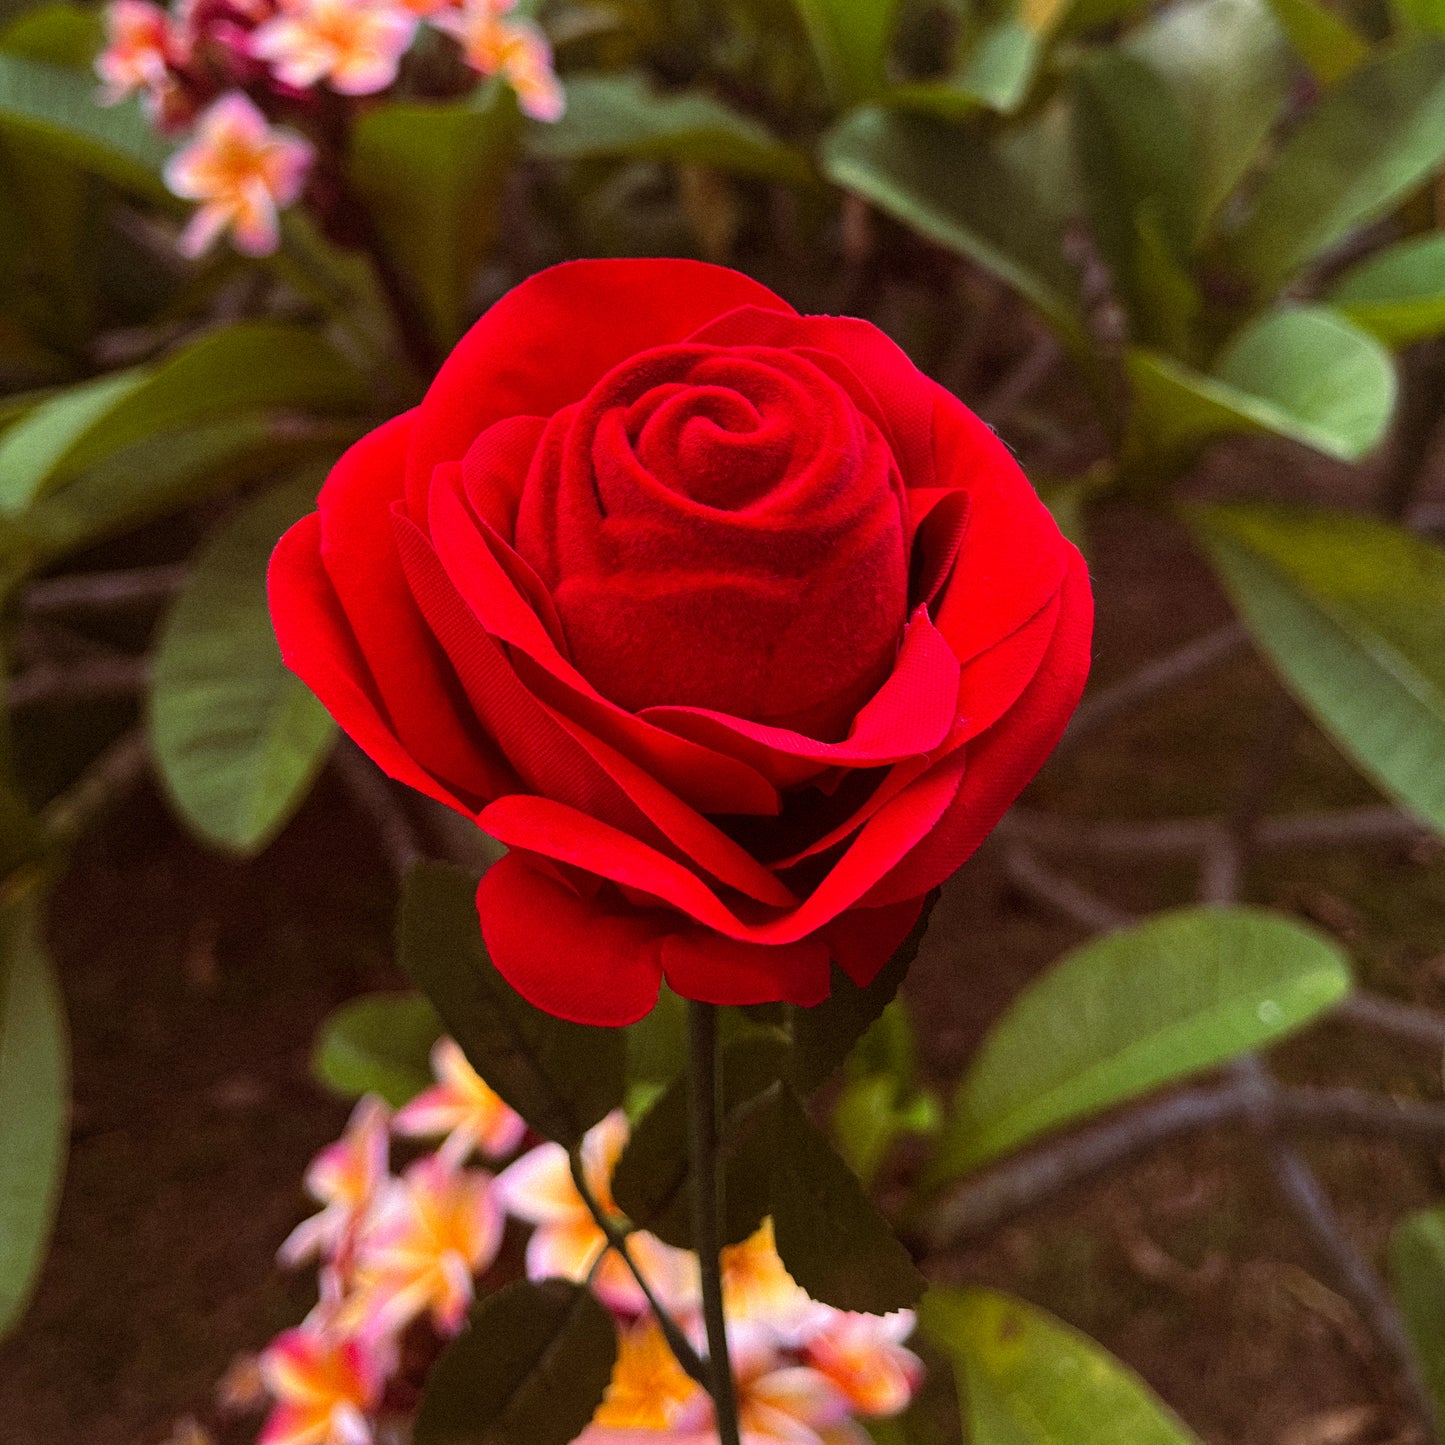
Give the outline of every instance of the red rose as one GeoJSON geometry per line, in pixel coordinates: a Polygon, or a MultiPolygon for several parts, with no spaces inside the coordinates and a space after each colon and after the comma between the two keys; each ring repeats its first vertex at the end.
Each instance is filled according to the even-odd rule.
{"type": "Polygon", "coordinates": [[[974,850],[1054,747],[1087,674],[1092,608],[1085,568],[994,433],[867,322],[798,315],[769,290],[730,270],[679,260],[575,262],[532,277],[494,305],[456,348],[419,407],[360,440],[336,465],[312,513],[281,539],[269,575],[272,612],[285,659],[385,772],[464,813],[511,850],[484,878],[478,896],[482,931],[497,968],[534,1005],[575,1022],[624,1025],[650,1010],[663,977],[678,994],[715,1003],[821,1002],[835,961],[860,984],[870,979],[915,922],[924,897],[974,850]]]}

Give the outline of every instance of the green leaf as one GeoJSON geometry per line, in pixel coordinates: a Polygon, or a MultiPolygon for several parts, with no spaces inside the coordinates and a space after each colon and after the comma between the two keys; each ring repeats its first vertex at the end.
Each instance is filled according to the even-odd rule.
{"type": "Polygon", "coordinates": [[[904,1134],[928,1135],[937,1131],[942,1119],[936,1096],[923,1090],[901,1101],[899,1080],[892,1074],[875,1074],[852,1078],[845,1084],[834,1109],[831,1123],[841,1154],[865,1187],[871,1184],[894,1142],[904,1134]]]}
{"type": "Polygon", "coordinates": [[[1076,277],[1062,254],[1066,216],[1048,209],[1019,173],[999,159],[984,140],[926,116],[901,114],[867,106],[846,116],[822,141],[822,163],[826,175],[837,184],[856,193],[935,242],[964,255],[1004,280],[1040,311],[1077,355],[1089,356],[1090,348],[1078,303],[1076,277]]]}
{"type": "Polygon", "coordinates": [[[839,105],[852,104],[875,95],[883,86],[897,8],[897,0],[794,0],[793,5],[805,27],[830,97],[839,105]]]}
{"type": "Polygon", "coordinates": [[[459,337],[472,313],[471,286],[497,234],[502,188],[519,147],[522,122],[511,90],[501,85],[486,89],[482,102],[391,102],[361,113],[354,130],[349,164],[352,182],[371,214],[386,249],[415,288],[439,341],[449,346],[459,337]]]}
{"type": "Polygon", "coordinates": [[[567,110],[558,122],[531,127],[528,138],[528,152],[544,160],[564,161],[617,156],[702,165],[726,172],[758,176],[796,185],[807,185],[813,176],[805,156],[779,141],[761,125],[700,90],[669,93],[655,91],[639,73],[613,75],[582,75],[566,82],[567,110]]]}
{"type": "Polygon", "coordinates": [[[1370,45],[1356,30],[1319,0],[1270,0],[1270,4],[1291,45],[1321,84],[1328,88],[1342,80],[1369,58],[1370,45]]]}
{"type": "Polygon", "coordinates": [[[782,1091],[775,1106],[776,1150],[772,1182],[772,1215],[778,1253],[792,1278],[813,1298],[843,1310],[881,1314],[915,1305],[926,1285],[908,1253],[866,1195],[858,1179],[814,1125],[791,1090],[782,1091]]]}
{"type": "Polygon", "coordinates": [[[1066,1123],[1107,1109],[1261,1047],[1294,1031],[1340,1000],[1352,986],[1347,960],[1333,941],[1289,919],[1260,909],[1189,908],[1155,916],[1128,930],[1100,938],[1070,952],[1021,994],[989,1033],[959,1086],[929,1178],[937,1185],[1066,1123]]]}
{"type": "Polygon", "coordinates": [[[242,857],[260,852],[299,808],[335,742],[335,724],[308,688],[284,666],[271,625],[266,592],[266,565],[282,532],[314,506],[319,478],[309,471],[295,482],[266,493],[242,509],[197,555],[192,572],[163,625],[155,653],[148,719],[152,746],[162,782],[185,821],[206,841],[242,857]]]}
{"type": "Polygon", "coordinates": [[[602,1399],[617,1358],[617,1330],[611,1316],[585,1287],[554,1278],[537,1283],[519,1281],[478,1301],[465,1331],[448,1346],[430,1375],[414,1429],[414,1445],[564,1445],[580,1436],[602,1399]]]}
{"type": "Polygon", "coordinates": [[[403,886],[399,930],[399,952],[403,968],[435,1005],[445,1025],[480,1076],[539,1133],[570,1148],[579,1144],[586,1131],[622,1102],[625,1094],[626,1031],[572,1024],[540,1011],[516,993],[491,963],[482,939],[475,901],[477,879],[460,868],[423,862],[412,869],[403,886]]]}
{"type": "Polygon", "coordinates": [[[309,328],[272,322],[244,322],[213,331],[149,368],[139,368],[79,385],[43,403],[0,438],[0,511],[16,516],[51,489],[126,448],[167,433],[263,410],[355,412],[367,405],[367,392],[358,374],[309,328]]]}
{"type": "MultiPolygon", "coordinates": [[[[781,1078],[787,1062],[787,1042],[771,1031],[743,1034],[725,1045],[719,1055],[725,1214],[722,1224],[724,1245],[741,1242],[753,1233],[769,1210],[768,1180],[772,1155],[771,1114],[756,1101],[781,1078]]],[[[691,1170],[687,1079],[679,1076],[668,1085],[640,1120],[617,1164],[612,1181],[613,1198],[632,1223],[678,1248],[692,1249],[691,1170]]]]}
{"type": "Polygon", "coordinates": [[[1389,1256],[1391,1289],[1403,1316],[1428,1388],[1439,1411],[1445,1411],[1445,1210],[1438,1207],[1411,1214],[1396,1227],[1390,1241],[1389,1256]]]}
{"type": "Polygon", "coordinates": [[[1252,504],[1197,508],[1190,513],[1197,534],[1251,633],[1288,687],[1331,737],[1386,794],[1445,835],[1445,550],[1394,526],[1362,516],[1252,504]]]}
{"type": "Polygon", "coordinates": [[[1406,240],[1381,250],[1348,271],[1332,288],[1327,299],[1353,322],[1395,349],[1445,332],[1445,233],[1436,233],[1406,240]]]}
{"type": "Polygon", "coordinates": [[[9,130],[125,187],[148,196],[173,202],[159,175],[169,148],[133,100],[114,107],[102,107],[97,100],[97,81],[86,72],[11,55],[0,55],[0,130],[9,130]]]}
{"type": "MultiPolygon", "coordinates": [[[[347,429],[311,427],[280,418],[252,416],[176,431],[120,450],[38,500],[8,527],[17,544],[32,561],[45,561],[135,527],[144,522],[195,503],[245,481],[309,459],[331,462],[353,434],[347,429]]],[[[5,520],[0,514],[0,539],[6,535],[5,520]]]]}
{"type": "Polygon", "coordinates": [[[1290,60],[1284,36],[1265,0],[1184,0],[1155,13],[1128,38],[1128,48],[1167,81],[1188,123],[1196,169],[1195,182],[1201,223],[1213,215],[1258,158],[1287,98],[1290,79],[1290,60]]]}
{"type": "Polygon", "coordinates": [[[908,936],[867,986],[860,987],[835,966],[829,996],[820,1004],[811,1008],[791,1007],[789,1013],[794,1046],[789,1075],[796,1087],[808,1093],[826,1080],[843,1062],[854,1045],[880,1017],[898,991],[921,946],[937,894],[929,897],[908,936]]]}
{"type": "Polygon", "coordinates": [[[1437,33],[1445,33],[1445,0],[1393,0],[1394,8],[1406,24],[1422,30],[1437,33]]]}
{"type": "Polygon", "coordinates": [[[922,1303],[919,1317],[924,1334],[950,1358],[957,1379],[966,1435],[973,1445],[1177,1445],[1199,1445],[1196,1438],[1136,1375],[1092,1341],[1037,1308],[993,1291],[932,1289],[922,1303]]]}
{"type": "Polygon", "coordinates": [[[1265,314],[1246,328],[1217,361],[1212,376],[1197,372],[1161,353],[1132,348],[1124,359],[1134,399],[1133,443],[1147,455],[1178,464],[1188,461],[1206,442],[1230,433],[1280,435],[1347,462],[1361,459],[1382,438],[1393,409],[1397,383],[1391,358],[1372,337],[1326,307],[1298,307],[1265,314]]]}
{"type": "Polygon", "coordinates": [[[313,1076],[330,1091],[349,1098],[368,1093],[377,1094],[394,1107],[400,1107],[432,1084],[429,1062],[431,1049],[442,1033],[441,1021],[431,1003],[419,994],[373,994],[349,1001],[331,1013],[319,1027],[311,1061],[313,1076]]]}
{"type": "Polygon", "coordinates": [[[88,70],[104,39],[104,28],[100,12],[68,3],[43,4],[21,15],[5,26],[0,38],[0,52],[53,65],[88,70]]]}
{"type": "Polygon", "coordinates": [[[1099,52],[1080,62],[1073,72],[1073,138],[1092,230],[1140,337],[1181,349],[1199,302],[1186,267],[1199,210],[1195,187],[1197,166],[1189,126],[1169,87],[1144,61],[1119,51],[1099,52]]]}
{"type": "Polygon", "coordinates": [[[64,1173],[69,1107],[69,1048],[63,1004],[43,940],[42,899],[33,892],[7,904],[0,913],[0,1339],[15,1328],[34,1288],[45,1256],[64,1173]]]}
{"type": "Polygon", "coordinates": [[[1305,265],[1365,223],[1382,215],[1445,161],[1445,39],[1434,39],[1388,52],[1360,66],[1311,111],[1284,145],[1276,164],[1259,185],[1252,208],[1231,243],[1232,256],[1262,298],[1270,295],[1305,265]]]}

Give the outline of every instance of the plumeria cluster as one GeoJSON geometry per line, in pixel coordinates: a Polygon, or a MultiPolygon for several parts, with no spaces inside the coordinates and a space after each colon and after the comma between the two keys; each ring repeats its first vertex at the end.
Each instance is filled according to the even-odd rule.
{"type": "MultiPolygon", "coordinates": [[[[394,1114],[372,1096],[360,1101],[341,1139],[318,1154],[305,1177],[308,1191],[323,1206],[288,1237],[279,1256],[288,1265],[320,1261],[320,1301],[303,1324],[280,1335],[261,1355],[259,1375],[271,1408],[258,1445],[376,1445],[387,1425],[414,1410],[425,1375],[445,1340],[459,1331],[483,1276],[498,1259],[507,1215],[532,1227],[525,1254],[527,1276],[586,1282],[617,1318],[621,1348],[608,1391],[582,1438],[583,1445],[704,1445],[715,1438],[709,1397],[680,1368],[631,1271],[610,1244],[576,1185],[567,1152],[553,1142],[536,1145],[495,1175],[475,1161],[499,1162],[523,1144],[526,1126],[472,1070],[456,1044],[444,1037],[432,1052],[436,1083],[394,1114]],[[394,1176],[389,1167],[391,1135],[443,1140],[394,1176]]],[[[906,1407],[921,1379],[921,1362],[903,1345],[915,1323],[907,1311],[884,1317],[844,1313],[812,1301],[787,1274],[766,1222],[752,1238],[723,1252],[723,1285],[743,1433],[748,1445],[867,1445],[858,1418],[893,1415],[906,1407]]],[[[700,1284],[696,1256],[634,1231],[628,1246],[661,1307],[701,1347],[700,1284]]],[[[610,1177],[629,1136],[626,1117],[619,1111],[600,1122],[583,1141],[582,1173],[594,1202],[625,1227],[611,1196],[610,1177]]]]}
{"type": "Polygon", "coordinates": [[[165,181],[173,193],[200,205],[180,244],[188,255],[199,255],[229,228],[240,251],[266,255],[278,246],[278,212],[299,199],[322,150],[336,139],[336,97],[373,96],[396,85],[404,57],[429,30],[452,37],[469,71],[510,83],[525,114],[550,122],[562,115],[564,100],[548,41],[536,23],[513,14],[516,0],[173,0],[169,9],[151,0],[112,0],[106,11],[107,40],[96,62],[103,103],[114,104],[136,93],[160,129],[188,139],[166,166],[165,181]]]}

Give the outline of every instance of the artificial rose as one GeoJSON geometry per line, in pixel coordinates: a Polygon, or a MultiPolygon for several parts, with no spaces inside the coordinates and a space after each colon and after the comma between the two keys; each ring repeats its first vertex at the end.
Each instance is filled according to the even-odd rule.
{"type": "Polygon", "coordinates": [[[498,969],[532,1003],[567,1020],[618,1026],[649,1011],[663,979],[681,996],[722,1004],[822,1001],[834,961],[859,984],[868,982],[917,920],[924,897],[975,849],[1055,745],[1087,674],[1092,606],[1085,568],[994,433],[867,322],[798,314],[763,286],[727,269],[674,259],[576,262],[533,276],[492,307],[454,350],[420,405],[359,441],[336,465],[312,513],[281,539],[270,573],[271,610],[285,659],[385,772],[461,812],[510,848],[477,893],[482,933],[498,969]]]}

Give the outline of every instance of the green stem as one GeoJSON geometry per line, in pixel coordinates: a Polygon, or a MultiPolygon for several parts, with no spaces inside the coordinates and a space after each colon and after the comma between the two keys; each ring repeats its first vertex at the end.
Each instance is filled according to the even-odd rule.
{"type": "Polygon", "coordinates": [[[699,1261],[712,1397],[720,1445],[740,1445],[738,1413],[726,1334],[720,1263],[721,1170],[718,1146],[717,1021],[716,1006],[691,1000],[688,1005],[689,1052],[688,1061],[692,1196],[693,1240],[699,1261]]]}
{"type": "Polygon", "coordinates": [[[580,1152],[574,1149],[568,1153],[574,1185],[598,1227],[629,1270],[646,1300],[669,1346],[685,1373],[705,1389],[711,1388],[707,1366],[690,1344],[680,1326],[656,1296],[630,1250],[626,1234],[605,1211],[588,1184],[580,1152]]]}

